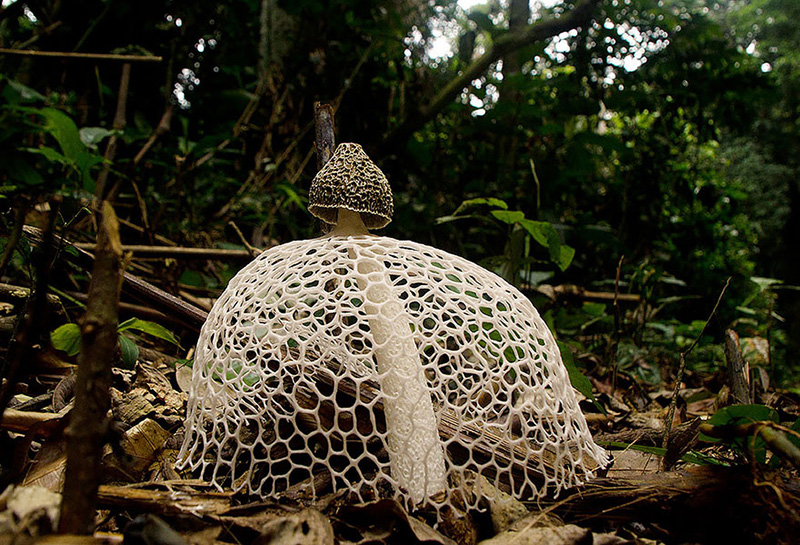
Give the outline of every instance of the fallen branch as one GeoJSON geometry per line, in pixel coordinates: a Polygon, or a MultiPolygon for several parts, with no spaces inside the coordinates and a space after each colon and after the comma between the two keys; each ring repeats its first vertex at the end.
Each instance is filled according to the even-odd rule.
{"type": "MultiPolygon", "coordinates": [[[[226,249],[214,248],[200,248],[168,246],[136,245],[123,245],[122,249],[124,253],[131,253],[135,256],[153,258],[158,257],[223,260],[234,259],[251,259],[251,254],[249,250],[226,249]]],[[[73,243],[72,245],[77,248],[88,251],[94,246],[90,243],[73,243]]],[[[261,252],[255,248],[256,254],[261,252]]]]}
{"type": "Polygon", "coordinates": [[[66,52],[27,50],[18,49],[0,48],[0,54],[21,56],[57,58],[67,60],[92,60],[134,62],[160,62],[164,59],[159,56],[130,55],[66,52]]]}

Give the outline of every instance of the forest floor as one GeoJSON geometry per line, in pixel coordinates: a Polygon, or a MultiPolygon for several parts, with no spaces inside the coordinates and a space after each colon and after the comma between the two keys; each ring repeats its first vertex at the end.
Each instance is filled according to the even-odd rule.
{"type": "MultiPolygon", "coordinates": [[[[133,354],[125,342],[112,375],[110,431],[102,459],[102,481],[97,498],[96,534],[82,542],[170,544],[255,543],[545,543],[549,544],[684,543],[791,543],[800,533],[800,490],[797,424],[800,413],[799,395],[770,387],[764,377],[752,386],[746,373],[744,394],[727,375],[690,373],[685,376],[671,412],[674,391],[640,381],[633,375],[595,371],[587,373],[595,395],[580,402],[596,441],[613,453],[613,462],[594,479],[555,498],[519,501],[498,489],[480,503],[483,509],[439,520],[424,508],[409,514],[390,497],[357,502],[345,492],[329,490],[313,497],[301,483],[278,500],[259,500],[240,493],[219,490],[175,466],[183,435],[191,352],[168,343],[169,335],[142,322],[125,322],[137,335],[133,354]],[[668,443],[664,444],[665,424],[672,412],[668,443]],[[744,403],[732,404],[736,396],[747,396],[744,403]]],[[[55,531],[67,461],[65,435],[75,392],[75,358],[62,351],[32,343],[30,358],[14,377],[14,393],[0,423],[2,479],[8,485],[0,496],[0,544],[29,543],[55,531]]],[[[209,308],[210,300],[190,296],[192,303],[174,308],[146,296],[147,307],[125,302],[122,313],[156,315],[187,331],[187,308],[209,308]]],[[[6,285],[1,289],[4,343],[25,327],[17,325],[27,296],[24,289],[6,285]]],[[[80,315],[55,311],[48,323],[48,331],[77,320],[80,315]]],[[[742,359],[732,338],[731,360],[742,359]]],[[[600,361],[601,355],[581,354],[579,358],[600,361]]],[[[64,303],[53,294],[50,303],[64,303]]]]}

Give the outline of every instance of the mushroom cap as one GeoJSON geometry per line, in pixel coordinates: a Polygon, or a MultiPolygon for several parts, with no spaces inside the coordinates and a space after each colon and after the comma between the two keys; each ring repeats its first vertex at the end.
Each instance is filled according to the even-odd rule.
{"type": "Polygon", "coordinates": [[[344,208],[360,214],[365,225],[368,229],[382,228],[390,222],[393,212],[393,200],[390,186],[384,174],[370,159],[359,144],[351,143],[343,143],[338,145],[333,155],[313,179],[309,194],[309,210],[312,214],[328,224],[337,224],[338,208],[344,208]]]}

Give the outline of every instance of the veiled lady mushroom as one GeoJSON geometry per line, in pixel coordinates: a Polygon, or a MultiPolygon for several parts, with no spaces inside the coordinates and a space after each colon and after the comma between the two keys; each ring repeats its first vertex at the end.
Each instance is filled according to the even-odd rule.
{"type": "MultiPolygon", "coordinates": [[[[466,260],[428,246],[369,234],[367,229],[386,226],[392,214],[392,196],[385,177],[357,144],[341,144],[314,180],[309,195],[309,211],[336,227],[322,238],[288,243],[265,251],[235,276],[214,306],[200,334],[194,364],[181,464],[202,470],[218,486],[228,483],[266,497],[279,495],[295,483],[323,474],[330,476],[335,487],[348,489],[364,499],[378,492],[379,484],[387,480],[410,505],[425,501],[452,506],[447,482],[464,482],[469,472],[483,474],[521,498],[576,485],[607,463],[607,454],[593,442],[553,337],[527,298],[498,276],[466,260]]],[[[481,495],[479,489],[473,498],[461,498],[474,507],[481,495]]]]}

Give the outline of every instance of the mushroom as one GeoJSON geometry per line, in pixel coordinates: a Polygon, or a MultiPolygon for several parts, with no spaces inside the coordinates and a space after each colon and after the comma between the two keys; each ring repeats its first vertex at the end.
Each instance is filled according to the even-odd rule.
{"type": "MultiPolygon", "coordinates": [[[[233,278],[213,307],[199,337],[190,386],[185,439],[179,455],[179,466],[199,469],[219,487],[226,484],[266,497],[278,496],[303,479],[316,486],[315,476],[327,474],[337,488],[347,488],[363,500],[380,493],[384,481],[411,507],[427,501],[438,506],[454,506],[447,483],[466,482],[472,472],[485,475],[523,499],[579,484],[608,462],[607,453],[593,442],[553,336],[528,299],[500,277],[467,260],[425,245],[370,234],[367,229],[384,227],[392,217],[392,198],[387,179],[357,144],[342,144],[315,178],[309,193],[309,211],[336,227],[322,238],[288,243],[266,250],[233,278]],[[542,481],[536,481],[529,471],[514,471],[520,466],[535,468],[542,481]],[[441,432],[446,419],[451,432],[441,432]]],[[[482,495],[478,489],[472,498],[460,499],[475,508],[482,495]]]]}

